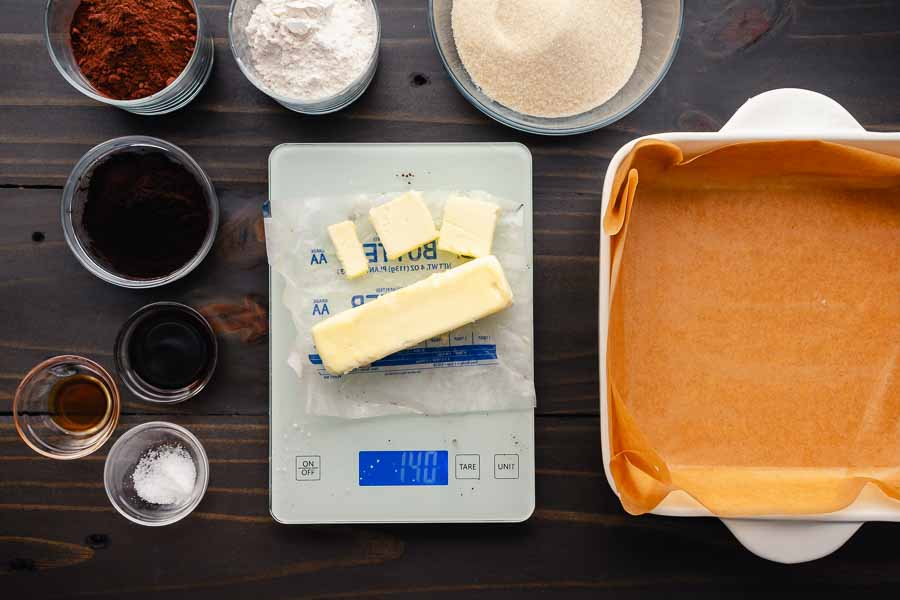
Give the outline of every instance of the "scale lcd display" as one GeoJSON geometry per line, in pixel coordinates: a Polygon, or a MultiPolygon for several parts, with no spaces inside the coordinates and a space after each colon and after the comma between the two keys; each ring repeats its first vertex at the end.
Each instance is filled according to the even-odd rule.
{"type": "Polygon", "coordinates": [[[448,452],[444,450],[429,451],[425,450],[407,450],[403,451],[359,451],[359,486],[448,486],[448,452]]]}

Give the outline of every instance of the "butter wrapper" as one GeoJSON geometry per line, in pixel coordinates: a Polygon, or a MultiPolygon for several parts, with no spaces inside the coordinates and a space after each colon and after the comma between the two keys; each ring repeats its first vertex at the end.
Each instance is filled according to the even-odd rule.
{"type": "MultiPolygon", "coordinates": [[[[525,205],[473,190],[465,195],[495,203],[501,208],[494,239],[493,252],[503,266],[516,302],[504,311],[392,355],[340,377],[326,372],[312,342],[311,329],[318,321],[464,263],[467,259],[438,250],[436,240],[390,260],[368,219],[368,209],[392,199],[400,194],[329,197],[307,197],[279,205],[279,212],[265,219],[268,257],[272,270],[286,279],[284,297],[272,302],[283,302],[291,314],[297,335],[287,361],[298,377],[301,398],[309,414],[345,418],[366,418],[400,414],[444,414],[529,409],[535,406],[533,350],[532,263],[528,250],[525,205]],[[345,220],[353,221],[369,262],[369,274],[348,281],[326,232],[329,225],[345,220]]],[[[424,200],[439,228],[445,202],[454,191],[424,191],[424,200]]]]}

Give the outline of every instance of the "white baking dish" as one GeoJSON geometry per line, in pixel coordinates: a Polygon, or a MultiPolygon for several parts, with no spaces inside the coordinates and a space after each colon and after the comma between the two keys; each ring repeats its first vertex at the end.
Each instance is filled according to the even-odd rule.
{"type": "MultiPolygon", "coordinates": [[[[646,136],[679,145],[686,158],[734,143],[764,140],[822,140],[849,145],[900,157],[900,133],[869,133],[837,102],[818,93],[797,89],[780,89],[767,92],[748,100],[717,133],[668,133],[646,136]]],[[[828,555],[845,543],[866,521],[900,521],[900,502],[889,499],[869,485],[851,506],[837,512],[800,517],[776,515],[743,519],[723,519],[724,523],[746,548],[761,557],[782,563],[794,563],[812,560],[828,555]]],[[[607,330],[609,314],[610,238],[602,233],[600,248],[599,314],[600,408],[604,467],[609,484],[615,492],[616,486],[609,469],[610,452],[608,431],[606,355],[607,330]]],[[[673,516],[712,516],[710,512],[685,493],[680,491],[670,494],[652,513],[673,516]]],[[[610,198],[613,177],[623,159],[643,137],[624,145],[612,158],[603,187],[602,210],[605,215],[610,198]]]]}

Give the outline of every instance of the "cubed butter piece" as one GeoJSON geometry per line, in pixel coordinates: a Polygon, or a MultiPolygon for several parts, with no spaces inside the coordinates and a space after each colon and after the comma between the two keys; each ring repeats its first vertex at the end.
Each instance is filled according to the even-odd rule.
{"type": "Polygon", "coordinates": [[[496,204],[464,196],[450,196],[445,206],[437,247],[440,250],[471,257],[482,257],[490,254],[495,229],[500,209],[496,204]]]}
{"type": "Polygon", "coordinates": [[[368,273],[368,261],[357,235],[354,223],[348,220],[328,226],[328,232],[342,266],[348,279],[356,278],[368,273]]]}
{"type": "Polygon", "coordinates": [[[438,234],[429,210],[423,201],[421,192],[408,192],[393,200],[372,208],[369,213],[371,221],[379,237],[389,259],[395,259],[437,238],[438,234]]]}
{"type": "Polygon", "coordinates": [[[312,329],[314,343],[324,366],[331,374],[344,374],[356,368],[367,365],[396,352],[416,345],[432,337],[451,331],[509,307],[513,301],[513,294],[497,257],[486,256],[434,275],[354,308],[339,313],[315,325],[312,329]]]}

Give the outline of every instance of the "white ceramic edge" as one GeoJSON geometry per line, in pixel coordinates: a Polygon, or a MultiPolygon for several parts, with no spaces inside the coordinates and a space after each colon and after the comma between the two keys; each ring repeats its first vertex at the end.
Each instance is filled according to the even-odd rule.
{"type": "MultiPolygon", "coordinates": [[[[827,96],[806,90],[787,88],[766,92],[748,100],[718,132],[674,132],[644,136],[625,144],[611,159],[606,175],[613,173],[638,141],[653,138],[681,145],[686,143],[706,147],[703,151],[740,142],[771,140],[823,140],[870,147],[872,143],[892,147],[892,154],[900,155],[900,133],[875,133],[866,131],[842,106],[827,96]]],[[[845,509],[821,515],[771,515],[738,519],[722,519],[725,524],[745,547],[760,557],[783,563],[805,562],[828,555],[846,542],[865,521],[900,521],[900,511],[887,506],[876,507],[870,500],[861,497],[845,509]]],[[[601,231],[599,282],[599,351],[601,435],[604,470],[610,487],[619,495],[609,468],[610,452],[608,434],[606,357],[609,293],[609,237],[601,231]]],[[[716,516],[685,493],[672,494],[651,512],[658,515],[673,516],[716,516]]],[[[601,215],[606,213],[613,181],[608,176],[604,178],[601,215]]]]}

